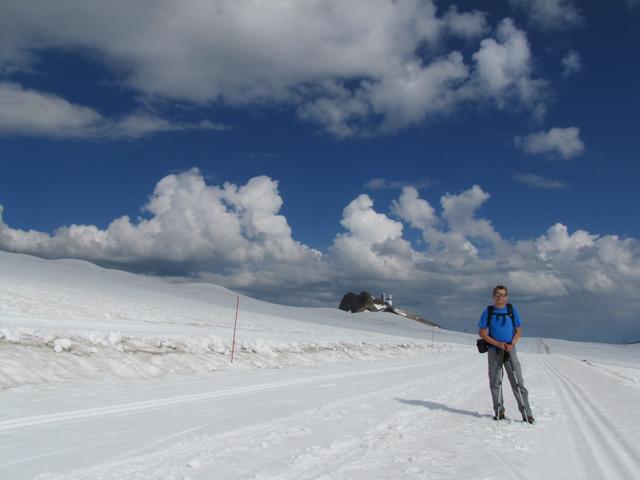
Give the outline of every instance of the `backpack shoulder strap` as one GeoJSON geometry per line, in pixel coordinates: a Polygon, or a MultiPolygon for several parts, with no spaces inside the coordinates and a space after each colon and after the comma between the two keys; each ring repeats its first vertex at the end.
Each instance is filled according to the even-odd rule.
{"type": "Polygon", "coordinates": [[[513,307],[514,306],[510,303],[508,303],[507,306],[507,314],[511,319],[513,325],[514,333],[516,328],[515,323],[515,317],[513,307]]]}
{"type": "Polygon", "coordinates": [[[493,316],[495,307],[493,305],[489,305],[487,308],[487,328],[489,331],[489,335],[491,335],[490,325],[492,316],[493,316]]]}

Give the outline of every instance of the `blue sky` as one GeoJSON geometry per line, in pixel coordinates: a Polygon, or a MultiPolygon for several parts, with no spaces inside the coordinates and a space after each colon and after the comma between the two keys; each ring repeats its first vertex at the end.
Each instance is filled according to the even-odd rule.
{"type": "Polygon", "coordinates": [[[637,290],[640,285],[640,228],[633,211],[640,200],[637,127],[640,29],[639,1],[512,0],[503,2],[367,1],[312,3],[187,1],[177,11],[172,2],[67,2],[0,2],[0,206],[0,249],[55,258],[78,258],[133,271],[220,283],[250,295],[290,304],[335,305],[346,290],[392,291],[399,303],[449,327],[471,331],[494,283],[507,283],[530,326],[529,334],[612,341],[639,341],[637,290]]]}

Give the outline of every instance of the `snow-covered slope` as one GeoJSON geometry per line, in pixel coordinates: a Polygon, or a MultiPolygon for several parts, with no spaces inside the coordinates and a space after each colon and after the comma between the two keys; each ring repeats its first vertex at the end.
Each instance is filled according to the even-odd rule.
{"type": "Polygon", "coordinates": [[[72,261],[50,261],[0,251],[0,479],[285,479],[461,479],[636,478],[640,467],[640,416],[634,412],[640,400],[640,345],[587,344],[525,337],[519,346],[536,425],[521,424],[511,392],[505,391],[508,422],[492,422],[485,358],[474,351],[475,336],[431,328],[391,314],[372,313],[353,315],[336,310],[284,307],[240,296],[237,358],[229,363],[237,294],[221,288],[202,284],[174,284],[72,261]]]}
{"type": "MultiPolygon", "coordinates": [[[[0,387],[83,377],[98,378],[107,375],[128,378],[213,371],[229,366],[238,295],[228,290],[211,284],[172,284],[156,279],[98,267],[87,262],[72,260],[49,261],[29,256],[0,252],[0,341],[3,347],[0,353],[0,387]]],[[[372,358],[421,353],[424,348],[430,347],[431,330],[425,326],[391,314],[375,313],[352,315],[335,309],[319,308],[299,308],[276,305],[241,296],[239,302],[235,361],[238,366],[273,367],[287,365],[314,364],[351,358],[372,358]]],[[[457,337],[470,344],[469,336],[451,334],[453,340],[457,337]]],[[[444,349],[451,347],[440,343],[437,348],[444,349]]]]}

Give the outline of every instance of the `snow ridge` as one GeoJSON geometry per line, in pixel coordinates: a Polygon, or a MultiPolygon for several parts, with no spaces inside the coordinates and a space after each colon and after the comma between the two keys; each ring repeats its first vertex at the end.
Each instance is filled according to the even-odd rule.
{"type": "Polygon", "coordinates": [[[165,375],[208,373],[218,370],[232,368],[278,368],[295,365],[315,365],[355,359],[372,360],[402,356],[409,357],[423,355],[428,351],[442,352],[469,348],[449,343],[439,343],[433,346],[425,342],[397,337],[381,341],[329,340],[287,342],[260,338],[242,340],[237,343],[234,363],[230,364],[231,340],[212,335],[200,337],[184,335],[160,335],[134,336],[115,331],[76,331],[58,332],[27,328],[0,329],[0,386],[6,388],[30,383],[32,384],[108,376],[126,379],[147,378],[165,375]]]}

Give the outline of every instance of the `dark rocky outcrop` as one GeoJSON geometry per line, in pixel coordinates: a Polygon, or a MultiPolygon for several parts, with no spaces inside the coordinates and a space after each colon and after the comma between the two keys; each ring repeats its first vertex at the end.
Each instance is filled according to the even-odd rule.
{"type": "Polygon", "coordinates": [[[339,306],[339,309],[353,313],[368,310],[372,307],[373,303],[373,298],[367,291],[363,291],[359,294],[355,294],[354,292],[349,292],[343,296],[339,306]]]}
{"type": "Polygon", "coordinates": [[[428,325],[439,327],[440,326],[411,312],[392,307],[392,305],[379,298],[374,297],[366,291],[363,291],[358,294],[351,292],[346,293],[343,297],[339,305],[339,309],[348,312],[355,313],[367,311],[378,312],[382,311],[396,314],[409,319],[428,325]]]}

